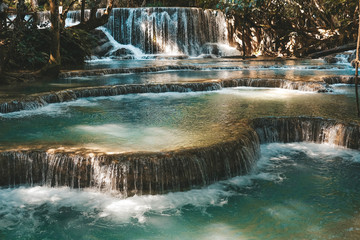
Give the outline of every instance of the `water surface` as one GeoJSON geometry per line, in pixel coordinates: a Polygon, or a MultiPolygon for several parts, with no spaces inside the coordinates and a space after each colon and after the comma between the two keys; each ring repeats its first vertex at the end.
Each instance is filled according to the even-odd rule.
{"type": "Polygon", "coordinates": [[[125,199],[88,189],[82,191],[65,188],[55,188],[22,186],[10,189],[0,188],[0,237],[7,239],[356,239],[360,237],[359,211],[360,207],[360,156],[358,151],[339,149],[328,146],[305,143],[261,145],[262,157],[249,175],[236,177],[201,189],[194,189],[190,191],[151,196],[136,196],[125,199]]]}
{"type": "Polygon", "coordinates": [[[180,93],[137,94],[109,97],[86,98],[71,102],[54,104],[35,110],[0,114],[0,143],[1,149],[18,148],[87,148],[99,151],[113,152],[144,151],[160,151],[188,147],[206,146],[230,139],[240,131],[238,124],[241,120],[258,117],[281,116],[301,116],[320,117],[352,121],[358,121],[355,113],[354,94],[351,87],[342,85],[336,87],[334,93],[322,94],[281,89],[240,87],[224,89],[212,92],[180,93]]]}

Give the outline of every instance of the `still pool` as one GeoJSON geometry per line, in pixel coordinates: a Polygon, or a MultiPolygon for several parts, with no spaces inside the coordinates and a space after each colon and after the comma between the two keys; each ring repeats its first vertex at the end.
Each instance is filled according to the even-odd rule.
{"type": "Polygon", "coordinates": [[[341,86],[335,86],[333,93],[323,94],[280,89],[243,87],[223,89],[214,92],[176,93],[144,94],[133,94],[121,96],[89,98],[80,99],[76,101],[50,105],[35,110],[23,111],[5,114],[0,114],[0,150],[19,149],[50,149],[62,147],[79,149],[84,148],[105,152],[159,151],[198,146],[206,146],[227,140],[238,132],[238,124],[241,120],[259,117],[278,116],[301,116],[320,117],[352,121],[356,121],[356,115],[354,111],[354,94],[351,87],[341,86]]]}
{"type": "Polygon", "coordinates": [[[360,223],[359,219],[360,209],[360,153],[356,151],[334,148],[328,145],[320,145],[308,143],[295,143],[291,144],[267,144],[261,146],[261,157],[250,174],[219,182],[204,188],[181,192],[150,196],[136,196],[124,199],[118,196],[101,193],[93,189],[77,190],[66,188],[51,188],[36,186],[21,186],[9,189],[5,188],[0,189],[0,239],[7,239],[346,239],[358,239],[360,235],[360,223]]]}

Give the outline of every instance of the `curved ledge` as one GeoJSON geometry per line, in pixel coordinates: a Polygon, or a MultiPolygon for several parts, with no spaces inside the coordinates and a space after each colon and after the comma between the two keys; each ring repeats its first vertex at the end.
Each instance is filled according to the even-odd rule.
{"type": "Polygon", "coordinates": [[[72,101],[82,98],[90,97],[111,96],[130,94],[149,93],[180,92],[214,91],[229,87],[247,86],[250,87],[267,87],[280,88],[305,91],[326,92],[331,91],[326,84],[319,82],[309,82],[291,81],[283,79],[241,79],[215,80],[211,81],[188,83],[149,84],[136,84],[120,85],[104,86],[84,88],[77,88],[48,93],[35,94],[25,98],[2,103],[0,103],[0,113],[7,113],[25,110],[33,110],[47,105],[53,103],[58,103],[72,101]]]}
{"type": "Polygon", "coordinates": [[[327,77],[323,77],[322,79],[325,83],[330,84],[340,84],[338,83],[347,84],[354,84],[355,82],[355,77],[353,76],[331,76],[327,77]]]}
{"type": "Polygon", "coordinates": [[[110,154],[79,154],[62,152],[58,153],[49,153],[45,151],[8,151],[0,153],[0,186],[13,186],[19,184],[37,184],[51,186],[68,186],[75,188],[93,187],[103,191],[117,191],[126,196],[148,194],[160,194],[172,191],[184,191],[196,186],[204,186],[220,180],[227,179],[234,176],[245,174],[250,170],[259,152],[259,143],[256,133],[248,127],[238,139],[205,147],[175,150],[167,152],[154,153],[140,152],[109,155],[110,154]]]}
{"type": "Polygon", "coordinates": [[[326,143],[352,149],[360,149],[360,125],[353,123],[347,123],[339,121],[320,118],[302,117],[274,117],[272,118],[261,118],[253,119],[250,124],[256,132],[261,143],[282,142],[286,143],[293,142],[303,142],[326,143]]]}
{"type": "Polygon", "coordinates": [[[13,186],[19,184],[37,184],[49,186],[68,186],[74,188],[92,187],[104,191],[117,191],[126,196],[149,194],[161,194],[172,191],[184,191],[193,187],[204,186],[220,180],[247,173],[258,158],[259,152],[259,143],[278,142],[297,142],[304,141],[320,143],[328,143],[353,149],[360,149],[360,125],[352,123],[347,123],[319,118],[301,117],[283,117],[281,118],[259,118],[245,121],[241,125],[243,130],[236,139],[223,142],[210,146],[177,150],[157,153],[140,152],[109,155],[105,154],[82,154],[65,152],[51,153],[37,150],[15,151],[0,152],[0,186],[13,186]]]}

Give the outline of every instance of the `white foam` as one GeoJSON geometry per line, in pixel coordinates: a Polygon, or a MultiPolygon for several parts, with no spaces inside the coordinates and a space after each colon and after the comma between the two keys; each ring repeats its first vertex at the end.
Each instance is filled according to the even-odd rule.
{"type": "Polygon", "coordinates": [[[23,118],[42,115],[45,116],[61,116],[68,113],[69,111],[69,107],[75,107],[73,106],[82,107],[88,107],[97,105],[98,104],[90,99],[89,99],[83,98],[85,99],[80,99],[73,101],[68,102],[58,103],[49,104],[39,108],[27,110],[23,110],[14,112],[6,113],[0,113],[0,117],[7,118],[23,118]]]}
{"type": "Polygon", "coordinates": [[[126,45],[118,43],[113,37],[106,29],[105,27],[100,27],[96,28],[98,29],[104,32],[104,33],[108,38],[110,42],[113,46],[113,48],[110,52],[110,55],[116,51],[120,49],[127,49],[131,51],[134,55],[134,58],[137,59],[141,59],[144,55],[142,51],[134,46],[129,44],[130,45],[126,45]]]}
{"type": "MultiPolygon", "coordinates": [[[[142,223],[147,222],[147,214],[164,215],[176,215],[181,214],[182,208],[188,205],[198,208],[205,209],[211,206],[222,206],[227,203],[227,198],[240,193],[233,190],[251,187],[254,181],[271,181],[273,182],[284,181],[277,167],[282,164],[291,164],[297,161],[293,159],[287,158],[285,156],[294,151],[306,153],[314,158],[323,156],[342,157],[346,160],[358,162],[360,153],[356,151],[334,148],[327,145],[322,145],[307,143],[277,144],[267,144],[261,146],[262,156],[253,169],[251,173],[245,176],[240,176],[224,181],[219,182],[203,188],[182,192],[169,193],[164,195],[135,196],[124,199],[118,196],[101,193],[93,189],[77,190],[66,188],[30,187],[21,187],[13,189],[0,189],[0,215],[4,216],[1,222],[1,226],[15,226],[18,219],[28,212],[45,205],[50,214],[55,213],[63,207],[71,207],[73,211],[78,211],[89,217],[95,218],[104,218],[115,222],[128,223],[135,221],[142,223]]],[[[273,217],[282,219],[288,217],[295,217],[293,209],[305,208],[299,202],[286,202],[286,206],[277,205],[267,209],[268,213],[273,217]]]]}

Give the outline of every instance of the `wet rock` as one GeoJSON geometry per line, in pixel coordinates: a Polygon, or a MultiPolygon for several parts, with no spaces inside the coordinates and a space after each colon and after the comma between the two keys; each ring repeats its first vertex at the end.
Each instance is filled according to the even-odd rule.
{"type": "Polygon", "coordinates": [[[339,62],[339,59],[334,56],[328,56],[324,58],[325,62],[330,63],[335,63],[339,62]]]}
{"type": "Polygon", "coordinates": [[[213,43],[207,43],[202,46],[201,54],[202,52],[203,56],[213,56],[218,57],[222,56],[222,52],[218,45],[219,44],[213,43]]]}
{"type": "Polygon", "coordinates": [[[92,54],[97,57],[105,57],[113,48],[113,47],[112,43],[108,42],[105,43],[100,46],[95,47],[93,50],[92,54]]]}
{"type": "Polygon", "coordinates": [[[125,57],[129,55],[134,55],[134,54],[131,50],[124,48],[120,48],[118,49],[113,52],[109,53],[109,56],[121,57],[125,57]]]}

